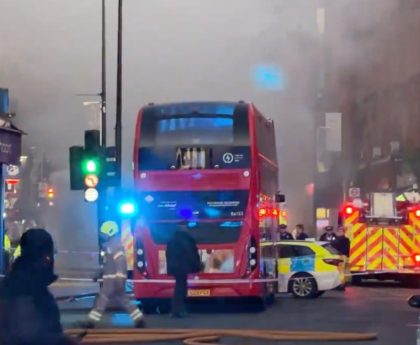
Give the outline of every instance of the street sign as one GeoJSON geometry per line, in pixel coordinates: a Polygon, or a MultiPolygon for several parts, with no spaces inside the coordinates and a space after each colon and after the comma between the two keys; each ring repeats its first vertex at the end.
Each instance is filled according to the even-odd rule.
{"type": "Polygon", "coordinates": [[[8,175],[13,177],[18,175],[20,171],[19,166],[15,165],[8,165],[6,169],[8,175]]]}
{"type": "Polygon", "coordinates": [[[360,188],[352,187],[350,187],[348,193],[349,197],[353,199],[360,198],[361,194],[361,192],[360,188]]]}

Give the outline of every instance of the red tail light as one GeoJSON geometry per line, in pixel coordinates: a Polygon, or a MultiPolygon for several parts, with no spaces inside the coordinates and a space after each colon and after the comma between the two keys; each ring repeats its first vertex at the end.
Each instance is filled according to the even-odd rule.
{"type": "Polygon", "coordinates": [[[343,261],[344,260],[338,259],[323,259],[324,262],[330,265],[339,266],[343,261]]]}
{"type": "Polygon", "coordinates": [[[415,254],[414,256],[413,254],[413,259],[416,264],[420,264],[420,254],[415,254]]]}

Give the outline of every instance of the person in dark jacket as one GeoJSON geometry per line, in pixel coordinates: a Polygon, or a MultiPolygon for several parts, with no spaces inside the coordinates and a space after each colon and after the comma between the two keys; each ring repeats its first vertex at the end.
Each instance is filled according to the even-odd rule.
{"type": "Polygon", "coordinates": [[[21,255],[13,264],[11,270],[5,277],[0,286],[0,343],[4,345],[53,345],[76,344],[76,341],[64,335],[60,321],[59,309],[53,296],[48,290],[48,286],[58,278],[54,273],[54,250],[53,241],[48,232],[43,229],[29,229],[20,239],[21,255]]]}
{"type": "Polygon", "coordinates": [[[345,235],[344,228],[340,226],[337,230],[335,240],[331,243],[334,248],[342,255],[344,255],[349,258],[350,248],[350,241],[345,235]]]}
{"type": "Polygon", "coordinates": [[[296,240],[306,240],[308,237],[304,230],[304,225],[302,224],[297,224],[296,227],[296,240]]]}
{"type": "Polygon", "coordinates": [[[327,226],[323,229],[325,230],[324,234],[321,235],[319,239],[320,241],[331,242],[332,242],[336,239],[336,235],[335,235],[333,226],[327,226]]]}
{"type": "Polygon", "coordinates": [[[280,224],[278,228],[279,230],[279,239],[282,240],[293,240],[293,237],[290,232],[287,231],[287,226],[284,224],[280,224]]]}
{"type": "Polygon", "coordinates": [[[172,317],[182,317],[186,315],[185,302],[187,295],[187,280],[188,274],[200,272],[201,262],[198,250],[194,239],[188,232],[188,228],[186,224],[181,224],[179,229],[175,233],[173,237],[168,241],[166,252],[166,257],[168,274],[172,275],[175,279],[175,287],[172,302],[172,317]]]}

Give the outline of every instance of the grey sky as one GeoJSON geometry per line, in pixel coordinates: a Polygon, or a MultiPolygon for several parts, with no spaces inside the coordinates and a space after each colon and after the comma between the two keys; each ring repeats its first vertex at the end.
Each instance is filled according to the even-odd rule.
{"type": "MultiPolygon", "coordinates": [[[[312,0],[124,0],[124,11],[123,122],[125,166],[128,171],[130,166],[135,117],[140,107],[145,103],[190,100],[252,100],[262,112],[276,120],[281,186],[288,195],[290,207],[295,209],[295,221],[310,220],[310,202],[305,193],[305,186],[312,179],[313,139],[312,122],[313,104],[307,102],[315,93],[320,78],[316,74],[317,51],[316,10],[318,1],[312,0]],[[260,90],[254,83],[252,72],[258,64],[275,64],[283,71],[287,79],[287,88],[282,91],[260,90]]],[[[10,88],[18,123],[29,135],[25,140],[27,144],[41,146],[63,169],[67,167],[67,147],[82,143],[83,131],[88,124],[87,110],[81,104],[90,97],[76,97],[77,93],[94,93],[100,91],[100,0],[0,0],[0,85],[10,88]]],[[[109,135],[113,136],[115,87],[116,0],[108,0],[108,53],[109,135]]]]}

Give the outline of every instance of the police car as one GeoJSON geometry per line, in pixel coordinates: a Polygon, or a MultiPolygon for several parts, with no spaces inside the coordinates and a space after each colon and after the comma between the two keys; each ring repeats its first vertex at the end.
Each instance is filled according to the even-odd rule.
{"type": "Polygon", "coordinates": [[[276,276],[278,280],[277,288],[278,292],[288,292],[293,294],[297,298],[316,298],[322,295],[325,291],[337,288],[345,283],[345,264],[343,258],[328,242],[306,241],[282,241],[278,242],[262,243],[262,263],[267,273],[272,272],[272,276],[276,276]],[[268,256],[266,253],[275,254],[268,256]]]}

